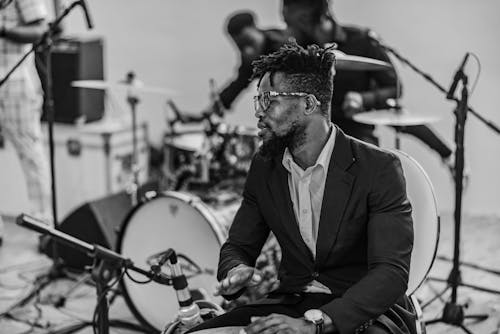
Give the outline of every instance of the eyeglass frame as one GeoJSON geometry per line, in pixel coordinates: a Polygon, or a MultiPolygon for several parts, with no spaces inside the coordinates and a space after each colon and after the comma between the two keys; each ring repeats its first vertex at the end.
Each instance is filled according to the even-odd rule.
{"type": "Polygon", "coordinates": [[[314,94],[302,92],[284,92],[270,91],[266,91],[261,94],[253,96],[254,103],[254,107],[255,111],[260,111],[258,110],[266,111],[270,106],[271,102],[270,98],[273,97],[283,96],[286,97],[305,97],[310,95],[313,96],[316,102],[317,106],[321,106],[321,102],[319,101],[318,100],[314,94]],[[270,96],[269,97],[269,102],[265,108],[262,104],[260,100],[261,96],[265,96],[266,95],[270,96]],[[259,107],[260,109],[256,108],[259,107]]]}

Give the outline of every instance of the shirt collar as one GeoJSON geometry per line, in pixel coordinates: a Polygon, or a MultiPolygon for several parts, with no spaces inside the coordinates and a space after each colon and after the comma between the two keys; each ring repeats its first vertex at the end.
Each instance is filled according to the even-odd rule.
{"type": "MultiPolygon", "coordinates": [[[[335,143],[336,133],[336,129],[334,125],[330,121],[330,133],[329,137],[327,141],[323,147],[314,165],[307,169],[312,169],[319,165],[323,167],[324,170],[327,170],[330,162],[333,149],[335,143]]],[[[290,173],[292,172],[292,166],[295,165],[301,169],[295,162],[292,155],[288,147],[286,147],[283,156],[282,163],[286,170],[290,173]]]]}

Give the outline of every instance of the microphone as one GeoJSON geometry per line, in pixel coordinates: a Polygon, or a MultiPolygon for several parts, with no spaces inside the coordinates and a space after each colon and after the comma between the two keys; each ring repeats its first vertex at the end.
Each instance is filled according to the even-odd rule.
{"type": "Polygon", "coordinates": [[[459,81],[463,75],[463,70],[470,55],[468,51],[465,55],[463,60],[460,66],[457,70],[455,74],[452,82],[446,96],[447,99],[453,99],[455,92],[456,89],[459,81]]]}
{"type": "Polygon", "coordinates": [[[89,29],[93,29],[93,25],[89,12],[88,8],[86,4],[85,0],[80,0],[79,3],[82,8],[84,12],[88,28],[89,29]]]}
{"type": "Polygon", "coordinates": [[[199,306],[195,303],[194,303],[189,289],[187,280],[178,262],[177,254],[173,250],[167,255],[170,257],[166,258],[170,261],[170,267],[173,286],[176,292],[179,306],[179,319],[183,325],[189,328],[193,327],[203,322],[200,312],[199,306]]]}

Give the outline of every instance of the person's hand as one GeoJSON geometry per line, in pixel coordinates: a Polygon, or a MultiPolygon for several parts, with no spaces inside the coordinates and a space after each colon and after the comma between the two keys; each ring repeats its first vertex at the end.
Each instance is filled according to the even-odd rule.
{"type": "Polygon", "coordinates": [[[251,323],[244,330],[246,334],[264,333],[269,334],[277,333],[284,334],[315,334],[316,330],[316,326],[312,323],[307,321],[302,318],[293,318],[289,316],[281,314],[272,314],[262,317],[251,317],[251,323]]]}
{"type": "Polygon", "coordinates": [[[236,267],[231,269],[228,273],[225,279],[221,280],[218,284],[215,289],[214,296],[223,295],[229,295],[233,294],[237,292],[244,287],[248,287],[255,286],[261,283],[263,277],[262,273],[258,270],[252,267],[242,264],[236,267]]]}
{"type": "Polygon", "coordinates": [[[347,118],[352,118],[352,116],[362,111],[363,111],[363,98],[361,94],[357,92],[356,92],[351,91],[346,93],[343,103],[342,108],[347,118]]]}

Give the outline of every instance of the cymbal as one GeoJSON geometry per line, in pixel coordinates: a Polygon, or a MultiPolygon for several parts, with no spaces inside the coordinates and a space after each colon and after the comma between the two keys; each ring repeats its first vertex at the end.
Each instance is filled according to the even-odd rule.
{"type": "Polygon", "coordinates": [[[335,65],[334,66],[336,70],[362,71],[376,71],[391,70],[393,66],[389,63],[384,61],[365,57],[349,55],[341,51],[337,50],[332,50],[336,57],[335,65]]]}
{"type": "Polygon", "coordinates": [[[419,125],[431,123],[438,121],[441,118],[436,116],[420,115],[413,114],[408,111],[404,109],[388,109],[384,110],[380,110],[360,113],[353,115],[353,120],[360,123],[372,125],[402,126],[406,126],[419,125]]]}
{"type": "Polygon", "coordinates": [[[147,86],[142,82],[135,79],[133,83],[121,82],[115,82],[99,80],[79,80],[71,82],[72,87],[92,89],[103,90],[122,90],[131,91],[135,93],[149,93],[172,96],[177,94],[177,92],[173,90],[165,88],[159,87],[147,86]]]}

